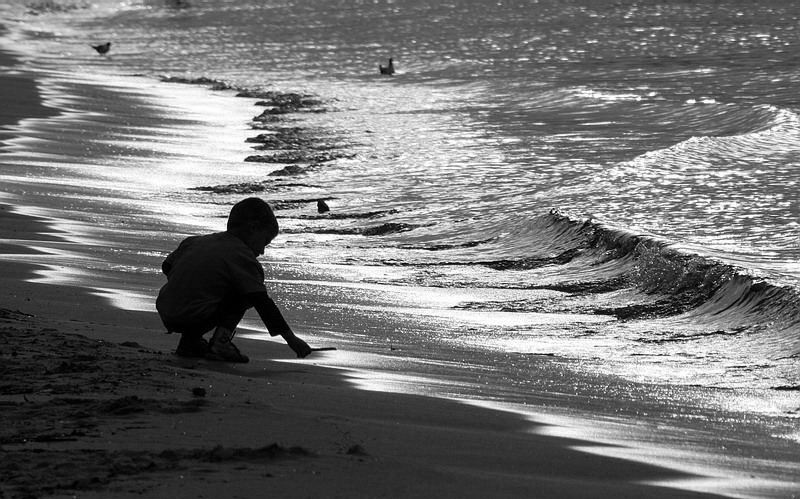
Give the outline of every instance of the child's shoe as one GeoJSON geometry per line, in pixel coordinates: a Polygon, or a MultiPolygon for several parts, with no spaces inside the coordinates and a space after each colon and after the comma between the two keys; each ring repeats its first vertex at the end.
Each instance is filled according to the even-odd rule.
{"type": "Polygon", "coordinates": [[[208,342],[201,336],[194,336],[182,334],[178,345],[174,353],[178,356],[192,358],[201,358],[205,357],[208,347],[208,342]]]}
{"type": "Polygon", "coordinates": [[[212,338],[205,356],[206,360],[245,363],[249,362],[249,357],[242,353],[239,350],[230,340],[224,341],[216,340],[212,338]]]}

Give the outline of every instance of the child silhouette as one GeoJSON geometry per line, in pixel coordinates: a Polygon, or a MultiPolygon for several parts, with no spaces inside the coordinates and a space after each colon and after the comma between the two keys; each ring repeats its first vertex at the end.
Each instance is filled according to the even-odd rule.
{"type": "Polygon", "coordinates": [[[162,270],[168,281],[161,289],[156,301],[156,307],[167,330],[182,334],[175,355],[187,357],[204,357],[209,360],[247,363],[249,359],[231,342],[237,326],[248,309],[254,308],[272,336],[280,335],[301,359],[312,353],[308,344],[294,334],[275,303],[268,294],[264,281],[264,270],[257,257],[263,254],[266,246],[277,236],[280,229],[271,207],[264,201],[256,197],[244,199],[233,206],[228,218],[226,231],[187,238],[163,261],[162,270]],[[210,342],[204,339],[203,335],[214,329],[210,342]]]}

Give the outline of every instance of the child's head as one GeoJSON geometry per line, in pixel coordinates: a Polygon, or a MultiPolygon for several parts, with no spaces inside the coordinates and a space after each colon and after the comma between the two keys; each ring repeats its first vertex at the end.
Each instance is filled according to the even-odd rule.
{"type": "Polygon", "coordinates": [[[227,231],[232,232],[252,231],[256,230],[267,229],[273,238],[278,235],[279,229],[278,223],[272,210],[268,203],[257,197],[252,197],[243,200],[235,204],[232,208],[229,215],[227,223],[227,231]]]}

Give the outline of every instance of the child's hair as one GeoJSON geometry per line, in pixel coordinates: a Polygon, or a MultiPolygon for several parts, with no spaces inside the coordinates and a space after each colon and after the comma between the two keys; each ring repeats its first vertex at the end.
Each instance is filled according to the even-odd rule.
{"type": "Polygon", "coordinates": [[[246,228],[251,228],[256,229],[267,228],[271,229],[274,235],[278,235],[279,227],[276,218],[269,204],[261,199],[256,197],[251,197],[238,202],[232,208],[229,215],[227,223],[227,230],[229,231],[246,228]]]}

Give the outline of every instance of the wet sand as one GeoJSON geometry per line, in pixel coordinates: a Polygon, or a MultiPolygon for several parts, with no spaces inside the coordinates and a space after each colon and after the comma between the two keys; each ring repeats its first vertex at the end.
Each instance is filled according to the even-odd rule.
{"type": "MultiPolygon", "coordinates": [[[[69,236],[45,217],[33,217],[6,203],[0,206],[0,372],[0,449],[0,492],[5,497],[220,497],[561,497],[713,497],[680,489],[652,486],[648,482],[687,479],[687,474],[574,449],[591,443],[535,433],[542,426],[521,415],[423,396],[358,390],[348,380],[348,372],[292,360],[285,345],[242,338],[236,341],[246,353],[258,352],[246,366],[181,359],[171,355],[178,338],[166,335],[153,311],[122,310],[67,280],[55,284],[32,278],[43,268],[38,241],[58,241],[69,236]]],[[[20,105],[1,107],[2,123],[9,125],[22,117],[47,116],[27,76],[0,74],[3,89],[12,87],[20,105]]],[[[156,272],[141,277],[151,289],[161,283],[156,272]]],[[[135,279],[127,285],[137,292],[143,289],[135,279]]]]}
{"type": "MultiPolygon", "coordinates": [[[[679,478],[681,474],[638,463],[593,455],[569,448],[582,442],[533,434],[536,424],[512,414],[429,397],[361,391],[346,383],[346,373],[297,362],[290,363],[258,358],[243,366],[177,358],[170,353],[176,338],[144,332],[157,326],[153,318],[96,306],[96,300],[79,289],[26,282],[31,267],[2,259],[3,290],[0,326],[2,368],[0,431],[0,490],[8,497],[34,497],[40,495],[91,497],[215,497],[260,497],[265,494],[292,497],[584,497],[628,497],[705,497],[684,491],[650,486],[636,482],[679,478]]],[[[43,230],[40,220],[14,215],[4,206],[0,213],[4,254],[26,254],[25,244],[43,230]]],[[[283,345],[259,342],[257,347],[273,358],[289,358],[283,345]]],[[[240,340],[246,352],[257,348],[252,342],[240,340]]]]}

